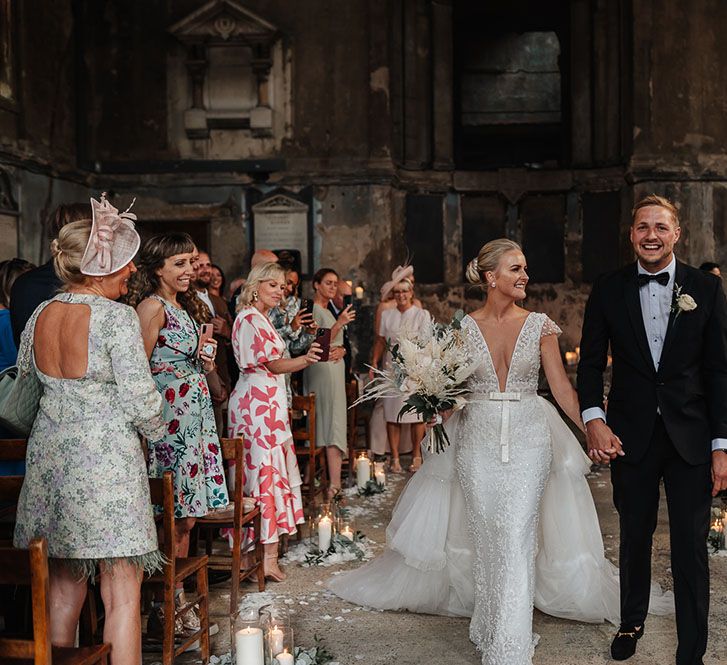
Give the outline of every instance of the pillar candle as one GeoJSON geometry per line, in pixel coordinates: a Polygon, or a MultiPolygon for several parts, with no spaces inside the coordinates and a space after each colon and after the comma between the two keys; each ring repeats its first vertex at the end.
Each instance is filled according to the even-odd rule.
{"type": "Polygon", "coordinates": [[[270,642],[270,647],[273,653],[278,653],[283,651],[284,643],[284,632],[275,625],[273,629],[271,629],[269,638],[270,642]]]}
{"type": "Polygon", "coordinates": [[[354,535],[352,529],[348,526],[346,526],[341,530],[340,535],[341,537],[346,539],[350,541],[353,541],[354,535]]]}
{"type": "Polygon", "coordinates": [[[294,665],[294,659],[293,655],[289,653],[286,648],[286,650],[276,655],[277,660],[279,665],[294,665]]]}
{"type": "Polygon", "coordinates": [[[375,477],[376,483],[380,486],[385,486],[386,482],[385,474],[384,471],[376,471],[375,473],[375,477]]]}
{"type": "Polygon", "coordinates": [[[366,457],[359,457],[357,460],[356,470],[357,482],[358,489],[363,489],[366,485],[370,478],[370,460],[366,457]]]}
{"type": "Polygon", "coordinates": [[[326,552],[330,547],[332,535],[332,522],[329,516],[324,516],[319,520],[318,527],[318,546],[321,551],[326,552]]]}
{"type": "Polygon", "coordinates": [[[264,665],[263,636],[262,629],[254,627],[246,627],[237,632],[235,636],[236,656],[236,665],[264,665]]]}

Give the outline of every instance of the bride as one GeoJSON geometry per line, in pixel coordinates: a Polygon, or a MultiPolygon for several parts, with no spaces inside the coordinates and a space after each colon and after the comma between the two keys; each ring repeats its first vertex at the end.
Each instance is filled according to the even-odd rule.
{"type": "MultiPolygon", "coordinates": [[[[557,340],[560,328],[544,314],[524,311],[520,306],[528,280],[525,257],[516,242],[501,238],[487,243],[467,268],[467,280],[488,290],[485,305],[462,321],[477,366],[469,381],[469,405],[449,417],[446,426],[452,444],[443,454],[430,455],[402,493],[387,530],[387,549],[367,565],[329,581],[329,589],[348,601],[377,608],[471,617],[470,638],[482,653],[482,665],[530,665],[537,638],[532,632],[532,605],[553,616],[590,622],[618,622],[619,593],[617,569],[605,558],[597,514],[585,476],[591,466],[588,458],[553,406],[536,394],[541,364],[556,401],[571,420],[582,429],[577,396],[563,368],[557,340]]],[[[654,589],[651,606],[652,613],[673,612],[673,598],[654,589]]]]}

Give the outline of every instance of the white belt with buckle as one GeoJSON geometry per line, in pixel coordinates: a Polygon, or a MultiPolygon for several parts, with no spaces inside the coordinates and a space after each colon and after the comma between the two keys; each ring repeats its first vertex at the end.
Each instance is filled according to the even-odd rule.
{"type": "Polygon", "coordinates": [[[501,453],[501,460],[504,464],[509,462],[510,415],[510,402],[516,401],[520,401],[521,397],[521,392],[491,392],[487,395],[489,400],[502,402],[502,413],[500,441],[501,453]]]}

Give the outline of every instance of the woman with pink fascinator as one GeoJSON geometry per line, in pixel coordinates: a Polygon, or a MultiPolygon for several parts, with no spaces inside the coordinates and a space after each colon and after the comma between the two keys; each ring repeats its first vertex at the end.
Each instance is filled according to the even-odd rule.
{"type": "MultiPolygon", "coordinates": [[[[383,307],[376,317],[376,331],[371,364],[373,368],[386,368],[390,366],[391,356],[387,349],[396,344],[403,330],[422,331],[429,325],[430,316],[415,297],[413,287],[413,266],[399,266],[392,272],[392,279],[381,287],[382,300],[391,294],[393,306],[383,307]]],[[[405,435],[410,436],[413,454],[412,464],[409,470],[415,472],[420,468],[422,460],[419,444],[424,437],[425,429],[424,423],[414,414],[398,415],[403,405],[403,400],[398,398],[385,398],[380,401],[382,405],[382,412],[386,425],[386,433],[391,452],[391,472],[398,473],[402,471],[399,458],[401,437],[405,435]],[[408,424],[408,432],[402,432],[408,424]]]]}
{"type": "Polygon", "coordinates": [[[126,294],[140,240],[134,228],[135,215],[120,212],[103,197],[98,201],[91,199],[89,218],[65,225],[52,245],[55,271],[63,282],[63,292],[36,308],[22,334],[18,362],[20,370],[36,372],[43,389],[38,413],[28,440],[27,469],[18,505],[14,546],[27,547],[33,538],[46,537],[51,560],[50,599],[51,642],[56,646],[73,646],[88,581],[100,567],[101,594],[105,607],[104,642],[112,643],[113,665],[141,663],[140,585],[143,572],[158,569],[162,563],[151,506],[145,461],[139,436],[155,439],[163,435],[162,399],[152,378],[143,345],[138,317],[132,308],[114,301],[126,294]]]}

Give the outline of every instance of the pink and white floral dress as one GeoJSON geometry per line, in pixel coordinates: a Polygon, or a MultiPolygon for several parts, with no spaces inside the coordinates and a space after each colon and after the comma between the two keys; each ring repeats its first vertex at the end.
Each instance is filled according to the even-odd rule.
{"type": "MultiPolygon", "coordinates": [[[[240,370],[240,377],[229,399],[228,436],[243,438],[245,451],[244,494],[257,498],[261,509],[261,540],[264,544],[277,542],[281,534],[295,534],[296,525],[305,522],[301,494],[301,479],[293,446],[284,374],[274,374],[267,369],[268,362],[282,358],[285,351],[285,344],[267,317],[254,307],[247,307],[239,312],[233,325],[232,344],[235,358],[240,370]]],[[[245,545],[249,545],[249,533],[245,545]]]]}

